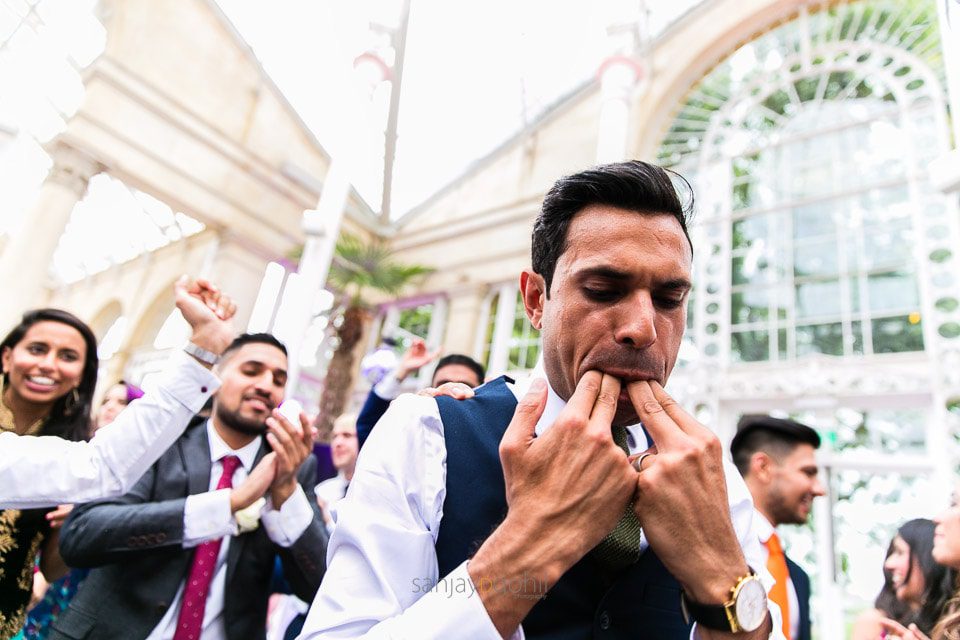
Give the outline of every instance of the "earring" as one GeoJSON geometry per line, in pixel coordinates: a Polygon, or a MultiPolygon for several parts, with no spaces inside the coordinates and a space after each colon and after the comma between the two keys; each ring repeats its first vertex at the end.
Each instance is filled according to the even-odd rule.
{"type": "Polygon", "coordinates": [[[77,388],[75,386],[65,399],[64,408],[65,413],[69,414],[73,414],[76,410],[80,403],[80,396],[77,388]]]}

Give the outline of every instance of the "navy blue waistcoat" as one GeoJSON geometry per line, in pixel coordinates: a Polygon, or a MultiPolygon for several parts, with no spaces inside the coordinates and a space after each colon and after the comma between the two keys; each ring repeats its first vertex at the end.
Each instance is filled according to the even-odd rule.
{"type": "MultiPolygon", "coordinates": [[[[540,640],[608,639],[637,640],[688,640],[691,628],[684,623],[680,608],[680,587],[649,547],[636,564],[616,574],[607,573],[588,555],[568,571],[554,587],[536,604],[523,623],[525,637],[540,640]]],[[[498,451],[500,441],[513,415],[517,402],[502,376],[483,386],[471,400],[460,401],[447,397],[437,398],[444,430],[447,453],[446,496],[436,546],[440,576],[445,576],[471,556],[503,519],[507,510],[504,479],[498,451]]],[[[523,597],[536,597],[543,592],[535,576],[529,576],[524,585],[495,584],[492,588],[518,589],[523,597]]]]}

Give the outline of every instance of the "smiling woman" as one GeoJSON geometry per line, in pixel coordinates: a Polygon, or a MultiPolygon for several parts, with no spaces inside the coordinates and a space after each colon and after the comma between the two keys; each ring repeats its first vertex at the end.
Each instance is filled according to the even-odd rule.
{"type": "MultiPolygon", "coordinates": [[[[98,362],[95,336],[89,327],[73,315],[58,309],[40,309],[26,313],[19,324],[0,342],[0,365],[3,375],[0,396],[0,431],[11,431],[21,435],[54,435],[70,440],[84,440],[89,430],[91,404],[96,382],[98,362]]],[[[48,517],[49,509],[23,510],[0,510],[0,637],[10,637],[20,629],[31,594],[34,560],[40,553],[40,568],[48,582],[60,577],[66,569],[59,556],[57,530],[62,519],[48,517]]]]}

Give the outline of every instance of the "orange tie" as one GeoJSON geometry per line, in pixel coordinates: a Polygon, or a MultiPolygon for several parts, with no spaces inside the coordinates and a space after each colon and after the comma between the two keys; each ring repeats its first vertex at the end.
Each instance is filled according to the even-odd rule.
{"type": "Polygon", "coordinates": [[[774,532],[765,544],[768,551],[767,568],[776,582],[769,593],[769,599],[778,605],[782,613],[782,623],[783,633],[786,638],[791,638],[790,631],[790,615],[787,583],[789,579],[789,574],[785,556],[782,549],[778,535],[774,532]]]}

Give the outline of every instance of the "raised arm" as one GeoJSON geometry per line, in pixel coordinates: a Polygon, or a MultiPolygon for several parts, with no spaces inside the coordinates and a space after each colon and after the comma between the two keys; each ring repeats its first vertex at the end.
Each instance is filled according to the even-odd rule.
{"type": "MultiPolygon", "coordinates": [[[[143,397],[123,411],[113,423],[100,430],[90,442],[71,442],[55,437],[18,436],[11,433],[0,434],[0,508],[36,508],[68,503],[82,503],[127,492],[158,457],[180,436],[192,417],[219,386],[219,381],[209,370],[211,365],[184,354],[173,357],[158,383],[143,397]]],[[[182,278],[175,286],[176,304],[191,327],[191,343],[214,354],[220,354],[234,337],[230,321],[236,309],[232,301],[208,281],[182,278]]]]}

